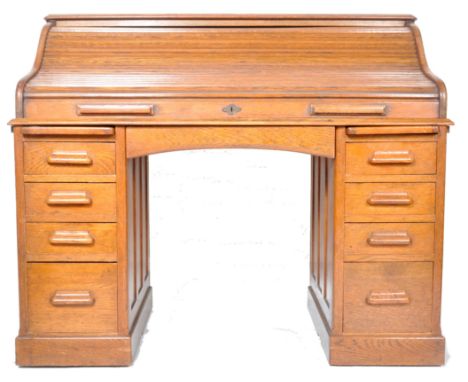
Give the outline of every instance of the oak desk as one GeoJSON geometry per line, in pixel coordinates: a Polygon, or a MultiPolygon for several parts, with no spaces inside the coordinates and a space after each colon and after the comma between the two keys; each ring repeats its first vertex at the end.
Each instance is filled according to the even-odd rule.
{"type": "Polygon", "coordinates": [[[446,119],[446,91],[443,83],[429,71],[418,29],[412,16],[266,15],[71,15],[47,17],[32,72],[18,83],[16,119],[12,121],[15,139],[20,301],[20,330],[16,344],[18,365],[29,366],[130,365],[134,359],[152,307],[149,267],[148,212],[148,155],[173,150],[240,147],[296,151],[310,155],[312,185],[309,308],[331,365],[443,365],[446,347],[440,328],[446,134],[450,121],[446,119]]]}

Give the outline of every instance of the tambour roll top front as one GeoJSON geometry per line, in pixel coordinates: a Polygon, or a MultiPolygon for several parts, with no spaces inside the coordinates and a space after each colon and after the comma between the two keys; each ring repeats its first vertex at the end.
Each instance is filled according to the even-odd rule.
{"type": "MultiPolygon", "coordinates": [[[[194,16],[141,16],[128,16],[50,16],[43,32],[34,71],[17,86],[17,118],[41,118],[41,109],[47,101],[79,99],[69,110],[58,107],[58,118],[74,119],[77,115],[76,106],[84,100],[166,99],[173,99],[176,104],[160,107],[163,117],[165,110],[184,112],[187,119],[192,119],[186,102],[176,103],[181,99],[259,99],[260,105],[249,115],[250,103],[234,118],[269,119],[268,111],[291,106],[294,111],[285,118],[305,118],[314,113],[313,106],[322,105],[324,99],[353,104],[359,100],[373,104],[381,102],[388,106],[386,112],[356,112],[350,114],[381,115],[405,118],[411,116],[399,111],[404,101],[422,100],[422,117],[432,118],[445,117],[445,92],[443,83],[430,73],[426,65],[419,33],[411,16],[293,16],[280,18],[273,16],[194,16]],[[279,98],[306,100],[306,103],[283,105],[273,100],[279,98]],[[262,104],[266,98],[273,101],[262,104]],[[311,108],[307,102],[315,101],[311,108]],[[393,108],[391,100],[397,102],[393,108]]],[[[346,114],[343,110],[336,112],[332,109],[322,115],[346,114]]]]}

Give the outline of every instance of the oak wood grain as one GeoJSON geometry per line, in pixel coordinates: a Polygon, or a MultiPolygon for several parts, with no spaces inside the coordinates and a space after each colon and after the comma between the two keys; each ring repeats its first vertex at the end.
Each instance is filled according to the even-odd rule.
{"type": "Polygon", "coordinates": [[[112,119],[124,118],[144,121],[148,120],[157,122],[198,121],[259,121],[292,120],[342,117],[346,116],[356,118],[371,117],[383,119],[388,118],[412,118],[415,114],[422,118],[438,118],[438,101],[431,99],[418,101],[386,99],[382,99],[383,104],[369,104],[369,100],[364,99],[322,98],[274,98],[270,97],[240,98],[209,98],[167,97],[152,98],[148,95],[130,102],[120,97],[95,99],[79,98],[64,94],[48,94],[38,98],[34,98],[25,102],[25,114],[32,119],[50,118],[49,108],[54,107],[54,118],[65,120],[75,120],[78,124],[91,118],[112,119]],[[236,112],[230,112],[229,105],[234,105],[236,112]],[[384,108],[385,113],[375,112],[384,108]],[[84,109],[81,113],[76,111],[84,109]]]}
{"type": "Polygon", "coordinates": [[[117,292],[116,283],[117,273],[115,264],[83,264],[63,263],[59,264],[53,263],[31,263],[27,265],[28,273],[29,319],[29,333],[34,335],[57,334],[116,334],[117,330],[117,292]],[[58,292],[62,294],[67,291],[88,291],[94,295],[94,303],[77,306],[59,306],[51,300],[58,292]]]}
{"type": "Polygon", "coordinates": [[[355,143],[347,144],[346,149],[346,171],[350,176],[355,174],[390,175],[396,174],[401,175],[410,174],[419,175],[436,174],[436,163],[437,155],[435,142],[374,142],[372,143],[355,143]]]}
{"type": "MultiPolygon", "coordinates": [[[[345,149],[346,145],[345,140],[345,128],[341,127],[336,129],[336,153],[334,175],[334,217],[333,238],[334,242],[333,263],[333,296],[332,308],[333,318],[331,326],[333,335],[340,335],[343,331],[343,287],[344,255],[345,233],[344,227],[345,217],[345,209],[346,205],[345,200],[345,149]]],[[[329,338],[325,341],[329,342],[329,338]]]]}
{"type": "Polygon", "coordinates": [[[311,115],[351,115],[349,116],[358,115],[387,115],[388,106],[385,104],[369,104],[363,103],[361,104],[344,104],[340,105],[328,104],[324,104],[320,105],[312,104],[309,107],[309,111],[311,115]]]}
{"type": "Polygon", "coordinates": [[[434,223],[399,223],[349,223],[345,224],[345,235],[344,244],[345,261],[415,261],[428,260],[432,261],[434,258],[435,246],[434,237],[435,227],[434,223]],[[381,240],[372,242],[370,239],[377,237],[380,233],[381,240]],[[386,242],[381,239],[386,237],[386,242]]]}
{"type": "Polygon", "coordinates": [[[111,262],[117,260],[116,245],[117,236],[115,224],[109,223],[26,223],[26,257],[27,261],[38,262],[51,262],[55,261],[60,262],[111,262]],[[88,239],[82,242],[77,241],[81,237],[88,239]]]}
{"type": "Polygon", "coordinates": [[[45,47],[48,35],[53,25],[53,22],[48,22],[42,29],[37,50],[37,52],[33,67],[29,73],[18,82],[16,90],[16,117],[20,117],[24,116],[24,94],[25,88],[27,84],[39,71],[42,65],[44,55],[45,47]]]}
{"type": "Polygon", "coordinates": [[[16,363],[20,366],[68,366],[117,366],[132,365],[131,338],[128,336],[79,336],[67,335],[66,337],[44,336],[21,336],[16,339],[16,363]]]}
{"type": "MultiPolygon", "coordinates": [[[[436,134],[438,130],[433,127],[428,128],[428,125],[441,126],[450,126],[454,124],[452,120],[444,118],[395,118],[387,119],[383,118],[341,117],[337,116],[329,117],[323,117],[288,119],[283,119],[253,120],[249,119],[245,120],[239,119],[234,120],[224,119],[212,119],[208,120],[192,119],[168,120],[159,122],[155,119],[147,118],[124,117],[120,116],[115,118],[103,117],[89,117],[78,120],[81,126],[93,127],[110,125],[131,127],[134,126],[176,126],[180,127],[195,126],[311,126],[353,126],[366,128],[366,135],[370,135],[379,134],[380,128],[393,127],[390,131],[379,135],[410,134],[418,134],[418,130],[423,134],[436,134]],[[398,126],[398,130],[393,128],[398,126]],[[416,126],[416,130],[412,128],[416,126]]],[[[50,127],[68,125],[72,126],[77,124],[76,119],[62,119],[52,118],[43,117],[41,119],[35,118],[16,118],[9,121],[9,125],[14,126],[30,126],[45,125],[50,127]]]]}
{"type": "Polygon", "coordinates": [[[27,281],[27,275],[25,253],[25,241],[26,237],[25,226],[25,198],[25,188],[22,177],[24,172],[23,151],[24,150],[22,128],[14,130],[15,167],[15,179],[16,201],[16,221],[18,254],[17,252],[18,266],[19,292],[19,316],[20,321],[19,336],[25,335],[28,330],[28,304],[27,281]]]}
{"type": "Polygon", "coordinates": [[[432,329],[432,278],[433,266],[432,262],[386,262],[384,263],[346,263],[344,267],[344,322],[343,330],[347,333],[430,333],[432,329]],[[404,303],[397,302],[395,296],[393,301],[386,301],[382,304],[376,304],[374,295],[389,294],[399,293],[404,295],[404,303]]]}
{"type": "Polygon", "coordinates": [[[361,365],[384,366],[388,365],[393,366],[432,366],[443,365],[445,362],[445,341],[444,337],[438,336],[426,336],[416,335],[396,336],[398,335],[388,336],[348,335],[342,336],[332,337],[330,341],[330,355],[329,360],[331,365],[361,365]]]}
{"type": "Polygon", "coordinates": [[[241,128],[217,127],[201,128],[189,127],[175,129],[171,128],[135,128],[127,129],[127,156],[131,158],[161,152],[180,150],[208,148],[253,148],[285,150],[314,154],[330,157],[334,157],[334,128],[326,127],[298,127],[282,128],[266,127],[261,129],[245,127],[241,128]]]}
{"type": "Polygon", "coordinates": [[[26,219],[29,222],[116,222],[116,192],[115,185],[108,183],[102,184],[80,183],[26,183],[25,188],[26,199],[25,197],[26,219]],[[69,193],[62,197],[58,198],[59,204],[48,204],[48,199],[59,193],[69,193]],[[79,192],[78,199],[73,195],[79,192]]]}
{"type": "MultiPolygon", "coordinates": [[[[324,94],[354,96],[369,94],[396,96],[421,96],[440,97],[437,85],[425,75],[420,66],[420,60],[415,42],[417,37],[403,19],[393,26],[375,24],[366,26],[362,20],[352,26],[327,25],[314,27],[280,28],[285,23],[280,20],[268,20],[269,28],[242,28],[242,19],[223,20],[223,26],[233,28],[196,28],[207,24],[205,20],[201,23],[196,19],[170,24],[167,19],[164,27],[147,27],[147,21],[134,19],[133,26],[124,26],[120,21],[96,26],[63,24],[53,26],[47,36],[47,42],[44,47],[42,69],[26,84],[24,92],[28,96],[51,92],[98,92],[103,93],[122,92],[143,93],[148,91],[171,94],[194,92],[220,95],[235,91],[239,94],[263,93],[302,94],[309,95],[310,89],[319,90],[324,94]],[[138,69],[120,76],[116,71],[123,65],[132,65],[138,69]],[[99,32],[106,27],[110,36],[99,32]],[[162,78],[154,68],[167,74],[162,78]],[[128,62],[128,55],[121,52],[129,52],[133,62],[128,62]],[[391,85],[386,79],[391,72],[391,85]],[[82,73],[86,73],[86,81],[82,81],[82,73]],[[184,49],[174,48],[175,42],[184,49]],[[190,28],[173,28],[182,25],[190,28]],[[277,61],[282,65],[270,65],[277,61]],[[332,51],[332,55],[322,53],[332,51]],[[338,65],[344,61],[347,65],[338,65]]],[[[220,20],[215,20],[214,25],[219,24],[220,20]]]]}
{"type": "Polygon", "coordinates": [[[85,20],[89,21],[96,20],[98,21],[109,20],[117,21],[122,20],[196,20],[213,20],[215,23],[224,20],[244,20],[252,22],[259,21],[272,21],[317,20],[323,20],[331,23],[335,22],[347,22],[354,19],[358,22],[363,22],[367,20],[381,21],[384,25],[392,25],[391,21],[400,21],[411,22],[416,20],[415,16],[407,14],[331,14],[216,14],[218,13],[202,14],[197,13],[191,14],[150,14],[146,13],[144,14],[54,14],[46,16],[44,20],[51,21],[58,21],[62,20],[75,21],[80,21],[85,20]]]}
{"type": "Polygon", "coordinates": [[[345,187],[346,209],[346,219],[348,222],[355,221],[379,221],[385,222],[414,220],[415,221],[435,221],[435,183],[347,183],[345,187]]]}
{"type": "Polygon", "coordinates": [[[333,313],[332,309],[334,290],[334,270],[333,266],[334,240],[333,234],[334,224],[334,184],[335,180],[334,173],[335,163],[333,159],[321,157],[312,156],[311,181],[311,225],[310,280],[309,287],[313,292],[317,303],[324,317],[327,321],[327,325],[331,325],[333,318],[333,313]]]}
{"type": "Polygon", "coordinates": [[[118,331],[120,335],[127,335],[130,330],[129,320],[130,304],[129,292],[130,280],[130,274],[129,269],[131,260],[128,255],[128,231],[131,225],[130,215],[127,206],[127,193],[131,191],[127,187],[127,175],[130,169],[127,167],[126,148],[126,129],[118,126],[116,129],[116,187],[117,193],[116,197],[117,219],[117,238],[116,242],[118,265],[118,279],[117,283],[118,293],[118,331]]]}
{"type": "MultiPolygon", "coordinates": [[[[40,136],[38,137],[46,136],[50,137],[65,136],[78,136],[82,138],[84,136],[91,136],[95,137],[106,136],[114,136],[114,128],[110,127],[93,127],[75,126],[70,126],[63,127],[43,126],[30,126],[24,127],[22,131],[25,136],[40,136]]],[[[47,125],[47,123],[44,123],[40,125],[47,125]]]]}
{"type": "Polygon", "coordinates": [[[331,365],[434,365],[444,363],[444,339],[441,335],[440,320],[446,134],[452,122],[446,118],[446,91],[444,83],[430,72],[414,16],[400,15],[50,15],[41,36],[32,72],[17,84],[16,118],[10,122],[15,134],[15,147],[20,295],[20,331],[17,341],[17,364],[27,366],[129,365],[137,354],[152,306],[149,266],[149,208],[148,155],[167,151],[206,148],[256,148],[295,151],[311,155],[311,243],[309,308],[331,365]]]}
{"type": "Polygon", "coordinates": [[[115,175],[115,144],[111,143],[81,142],[25,142],[24,157],[24,175],[115,175]]]}
{"type": "Polygon", "coordinates": [[[155,111],[155,106],[151,104],[123,104],[76,104],[76,111],[77,115],[143,115],[153,115],[155,111]]]}
{"type": "Polygon", "coordinates": [[[352,136],[372,136],[379,135],[416,134],[436,134],[438,131],[438,126],[386,126],[382,128],[377,128],[374,126],[358,126],[356,127],[350,127],[346,129],[347,135],[352,136]]]}
{"type": "Polygon", "coordinates": [[[434,285],[433,298],[433,332],[436,334],[441,335],[441,326],[440,328],[441,312],[442,282],[442,275],[444,243],[444,232],[445,200],[446,159],[447,135],[448,131],[447,127],[442,127],[440,133],[438,142],[437,153],[438,158],[437,165],[437,172],[438,176],[436,184],[436,199],[435,203],[436,217],[436,223],[437,227],[435,233],[435,255],[433,281],[434,285]]]}

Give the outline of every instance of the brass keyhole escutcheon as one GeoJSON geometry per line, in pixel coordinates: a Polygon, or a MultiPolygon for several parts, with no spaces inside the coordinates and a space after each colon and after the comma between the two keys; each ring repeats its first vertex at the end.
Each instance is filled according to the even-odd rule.
{"type": "Polygon", "coordinates": [[[228,114],[229,115],[233,115],[241,111],[242,110],[241,107],[238,106],[234,104],[230,104],[226,106],[221,110],[224,112],[228,114]]]}

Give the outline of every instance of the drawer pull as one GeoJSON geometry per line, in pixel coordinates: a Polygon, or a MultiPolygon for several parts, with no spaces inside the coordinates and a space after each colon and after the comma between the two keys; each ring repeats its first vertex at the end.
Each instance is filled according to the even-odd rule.
{"type": "Polygon", "coordinates": [[[375,192],[368,198],[367,203],[372,206],[405,206],[413,204],[413,200],[407,192],[375,192]]]}
{"type": "Polygon", "coordinates": [[[407,246],[411,245],[412,241],[411,237],[409,236],[408,232],[372,232],[367,239],[367,243],[371,246],[407,246]]]}
{"type": "Polygon", "coordinates": [[[439,130],[438,126],[373,126],[375,127],[369,126],[365,127],[346,127],[346,134],[349,136],[357,136],[380,135],[397,135],[420,134],[438,134],[439,130]]]}
{"type": "Polygon", "coordinates": [[[54,136],[58,135],[75,136],[114,136],[114,128],[110,127],[90,127],[80,126],[58,127],[31,126],[30,126],[22,127],[23,135],[28,136],[54,136]]]}
{"type": "Polygon", "coordinates": [[[395,292],[371,292],[367,297],[365,302],[369,305],[405,305],[410,303],[409,297],[405,291],[397,291],[395,292]]]}
{"type": "Polygon", "coordinates": [[[66,306],[90,306],[94,305],[95,301],[94,294],[90,291],[56,291],[50,300],[52,305],[57,307],[66,306]]]}
{"type": "Polygon", "coordinates": [[[324,104],[322,105],[309,105],[309,111],[310,115],[386,115],[387,111],[387,105],[383,104],[370,104],[342,105],[338,105],[324,104]]]}
{"type": "Polygon", "coordinates": [[[54,231],[49,238],[49,243],[52,245],[90,245],[94,244],[94,238],[89,231],[54,231]]]}
{"type": "Polygon", "coordinates": [[[369,163],[372,165],[398,164],[410,164],[414,162],[414,157],[413,153],[408,150],[402,150],[400,151],[375,151],[369,159],[369,163]]]}
{"type": "Polygon", "coordinates": [[[48,205],[91,205],[92,199],[87,191],[52,191],[49,195],[47,202],[48,205]]]}
{"type": "Polygon", "coordinates": [[[51,155],[47,158],[47,162],[52,165],[69,165],[88,166],[92,164],[93,162],[87,151],[62,151],[56,150],[58,151],[53,151],[51,155]]]}
{"type": "Polygon", "coordinates": [[[151,104],[79,104],[76,109],[77,115],[93,115],[91,116],[100,115],[146,115],[150,116],[155,114],[156,109],[155,105],[151,104]]]}

